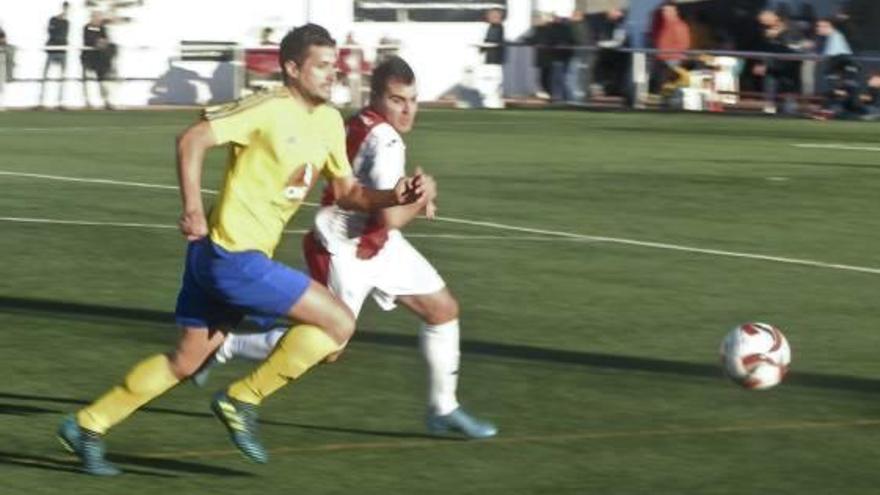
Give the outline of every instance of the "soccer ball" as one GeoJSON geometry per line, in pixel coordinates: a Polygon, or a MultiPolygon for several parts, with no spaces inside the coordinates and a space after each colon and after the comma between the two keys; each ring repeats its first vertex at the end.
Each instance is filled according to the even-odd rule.
{"type": "Polygon", "coordinates": [[[722,341],[720,350],[723,369],[733,381],[747,389],[768,389],[780,383],[786,374],[791,360],[791,351],[788,341],[779,329],[766,323],[751,322],[740,325],[732,329],[722,341]]]}

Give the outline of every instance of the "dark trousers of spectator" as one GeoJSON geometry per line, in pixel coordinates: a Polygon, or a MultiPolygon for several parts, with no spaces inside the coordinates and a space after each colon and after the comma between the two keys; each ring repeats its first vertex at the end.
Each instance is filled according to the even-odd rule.
{"type": "Polygon", "coordinates": [[[60,69],[58,80],[58,106],[62,106],[64,102],[64,94],[66,74],[66,64],[67,56],[66,52],[47,52],[46,58],[43,71],[39,101],[40,106],[44,104],[44,100],[49,71],[52,66],[58,66],[60,69]]]}
{"type": "Polygon", "coordinates": [[[546,94],[548,96],[552,94],[552,66],[548,65],[538,66],[537,68],[539,72],[538,76],[539,90],[546,94]]]}
{"type": "Polygon", "coordinates": [[[89,73],[94,74],[94,79],[98,82],[100,96],[102,101],[101,106],[110,109],[112,108],[109,98],[109,84],[107,80],[108,70],[102,67],[96,68],[90,68],[84,66],[82,70],[82,83],[83,95],[85,106],[91,108],[92,106],[89,99],[88,91],[89,73]]]}
{"type": "Polygon", "coordinates": [[[678,67],[682,62],[678,60],[665,60],[655,59],[652,65],[649,82],[649,92],[655,94],[660,93],[664,85],[668,82],[675,80],[677,77],[673,67],[678,67]]]}
{"type": "Polygon", "coordinates": [[[784,74],[768,73],[763,77],[763,90],[765,102],[765,111],[775,113],[777,110],[777,105],[781,102],[781,113],[789,115],[797,113],[798,108],[796,94],[798,84],[796,80],[789,76],[784,74]]]}
{"type": "Polygon", "coordinates": [[[625,94],[627,84],[626,77],[629,72],[631,63],[629,54],[615,50],[607,49],[599,50],[594,71],[594,80],[601,88],[606,95],[617,96],[621,96],[625,94]]]}

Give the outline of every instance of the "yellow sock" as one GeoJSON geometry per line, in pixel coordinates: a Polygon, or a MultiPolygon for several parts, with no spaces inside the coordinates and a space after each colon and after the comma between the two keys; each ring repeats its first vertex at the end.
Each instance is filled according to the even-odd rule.
{"type": "Polygon", "coordinates": [[[77,412],[77,422],[83,428],[103,434],[110,428],[122,421],[132,413],[143,405],[171,388],[179,382],[178,378],[173,374],[167,356],[163,354],[152,356],[140,362],[132,368],[126,376],[122,385],[116,386],[90,405],[77,412]]]}
{"type": "Polygon", "coordinates": [[[228,395],[234,399],[256,405],[290,381],[297,378],[329,355],[340,349],[340,345],[321,329],[310,325],[299,325],[288,331],[278,342],[270,356],[248,376],[232,384],[228,390],[228,395]]]}

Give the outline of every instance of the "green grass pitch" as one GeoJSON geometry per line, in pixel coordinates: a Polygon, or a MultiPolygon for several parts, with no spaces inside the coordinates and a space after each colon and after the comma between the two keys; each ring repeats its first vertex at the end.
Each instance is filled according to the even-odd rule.
{"type": "MultiPolygon", "coordinates": [[[[241,459],[208,409],[210,394],[251,367],[243,361],[220,369],[204,391],[185,382],[138,413],[108,435],[109,454],[127,473],[111,480],[81,476],[53,437],[60,419],[113,385],[138,358],[167,349],[177,336],[171,318],[185,245],[174,226],[180,208],[173,165],[173,136],[194,118],[195,112],[0,113],[0,370],[0,494],[100,493],[313,494],[317,493],[630,494],[873,494],[880,482],[875,460],[880,433],[880,318],[877,304],[880,285],[880,165],[876,126],[738,117],[538,111],[473,112],[425,110],[408,142],[409,161],[435,173],[441,187],[440,216],[472,222],[420,221],[411,226],[412,242],[434,262],[462,303],[463,349],[460,396],[466,406],[500,425],[499,438],[478,443],[425,437],[423,367],[417,347],[416,320],[402,311],[383,313],[368,302],[353,343],[339,364],[319,368],[264,404],[262,433],[273,459],[260,467],[241,459]],[[794,348],[792,374],[779,388],[749,393],[724,380],[718,367],[718,343],[729,327],[751,319],[781,326],[794,348]],[[166,189],[113,183],[62,181],[44,175],[170,186],[166,189]],[[843,144],[869,149],[803,148],[796,144],[843,144]],[[95,224],[22,222],[22,218],[95,224]]],[[[281,259],[300,267],[299,234],[289,233],[279,250],[281,259]]],[[[204,187],[218,187],[224,153],[211,154],[204,187]]],[[[307,228],[315,209],[304,207],[290,229],[307,228]]]]}

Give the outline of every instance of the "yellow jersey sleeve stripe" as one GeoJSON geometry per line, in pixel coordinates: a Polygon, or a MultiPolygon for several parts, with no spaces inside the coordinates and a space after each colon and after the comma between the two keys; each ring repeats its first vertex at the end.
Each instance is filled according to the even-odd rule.
{"type": "Polygon", "coordinates": [[[237,100],[217,105],[210,106],[205,108],[202,113],[203,118],[210,121],[227,117],[246,111],[275,98],[284,97],[285,95],[279,92],[279,90],[288,91],[283,88],[278,88],[271,90],[264,90],[237,100]]]}

